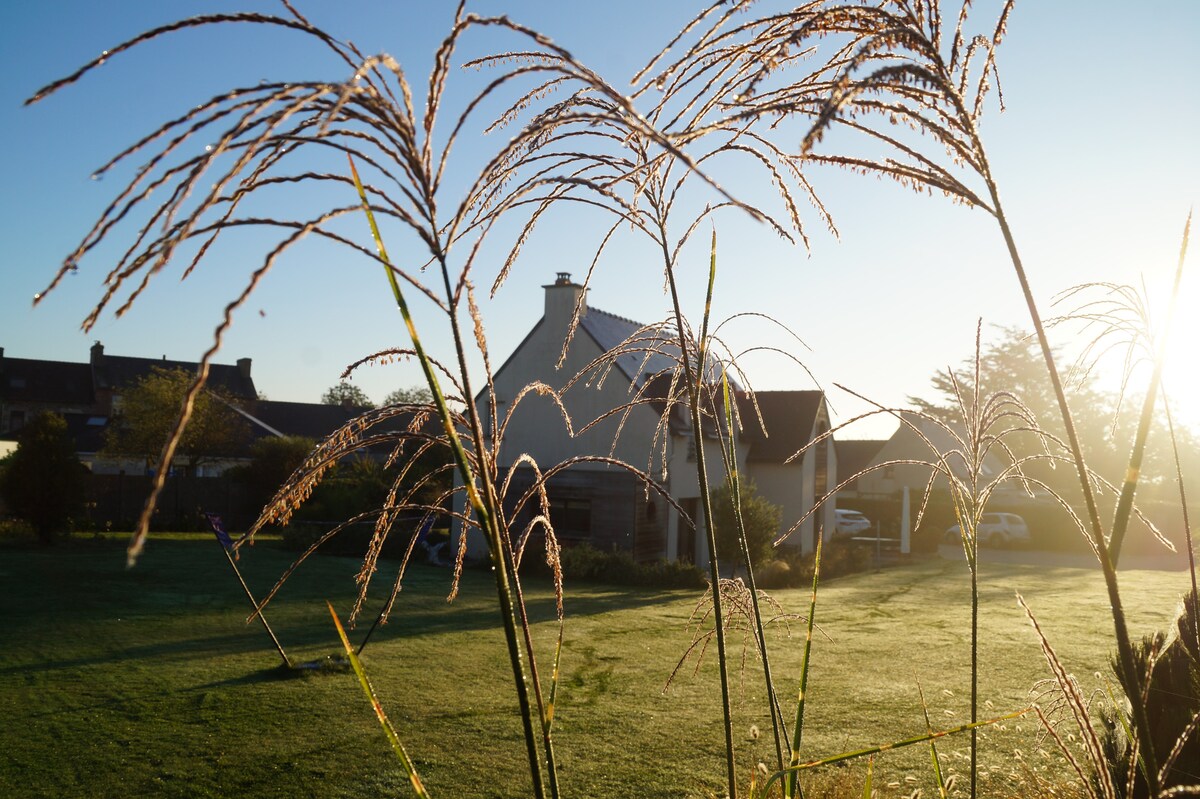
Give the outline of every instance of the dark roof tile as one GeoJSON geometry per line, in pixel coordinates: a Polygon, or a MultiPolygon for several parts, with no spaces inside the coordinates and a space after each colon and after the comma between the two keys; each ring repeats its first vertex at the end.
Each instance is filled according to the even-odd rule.
{"type": "Polygon", "coordinates": [[[738,404],[743,430],[743,439],[749,444],[748,461],[782,463],[811,441],[817,416],[824,396],[820,390],[801,391],[760,391],[754,393],[754,403],[747,392],[738,392],[738,404]],[[761,424],[753,406],[756,401],[762,420],[761,424]]]}
{"type": "MultiPolygon", "coordinates": [[[[198,363],[125,356],[104,355],[95,366],[94,372],[97,388],[119,390],[128,388],[152,373],[154,369],[179,370],[195,374],[198,363]]],[[[210,364],[207,386],[220,389],[239,399],[255,399],[258,395],[250,375],[244,375],[238,366],[225,364],[210,364]]]]}
{"type": "Polygon", "coordinates": [[[9,402],[32,403],[52,403],[68,406],[88,406],[95,402],[89,364],[3,357],[0,361],[0,396],[9,402]]]}

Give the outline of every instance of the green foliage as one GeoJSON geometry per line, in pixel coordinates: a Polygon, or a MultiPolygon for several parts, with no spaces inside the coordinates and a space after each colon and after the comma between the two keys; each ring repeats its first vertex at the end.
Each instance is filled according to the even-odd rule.
{"type": "MultiPolygon", "coordinates": [[[[378,462],[368,457],[340,463],[316,488],[312,495],[296,513],[290,525],[283,530],[284,545],[290,549],[303,551],[336,525],[369,509],[381,507],[399,474],[397,467],[385,468],[378,462]]],[[[345,554],[361,556],[366,550],[374,528],[374,517],[349,527],[321,546],[321,551],[327,554],[345,554]]],[[[424,515],[412,511],[396,522],[383,547],[382,554],[388,557],[400,557],[408,548],[411,535],[415,533],[424,515]]],[[[410,470],[400,488],[401,494],[441,462],[430,452],[427,460],[410,470]]],[[[445,487],[445,479],[430,481],[429,487],[418,493],[431,500],[445,487]]]]}
{"type": "MultiPolygon", "coordinates": [[[[31,526],[23,520],[17,519],[0,519],[0,546],[23,546],[36,541],[36,534],[31,526]]],[[[0,471],[2,471],[4,461],[0,459],[0,471]]]]}
{"type": "Polygon", "coordinates": [[[390,470],[386,470],[376,461],[365,457],[348,461],[338,465],[330,477],[326,477],[298,514],[298,519],[343,520],[354,516],[368,509],[378,507],[385,501],[394,473],[390,470]]]}
{"type": "Polygon", "coordinates": [[[57,414],[39,413],[28,420],[20,433],[17,449],[0,462],[0,493],[11,512],[29,523],[42,544],[52,544],[61,532],[65,532],[72,517],[82,510],[86,469],[78,459],[64,419],[57,414]]]}
{"type": "MultiPolygon", "coordinates": [[[[870,570],[873,560],[873,547],[867,543],[833,538],[823,544],[821,567],[821,583],[835,578],[870,570]]],[[[815,557],[813,553],[803,554],[786,552],[755,571],[759,587],[771,589],[811,587],[813,575],[815,557]]]]}
{"type": "MultiPolygon", "coordinates": [[[[136,384],[123,392],[119,409],[109,428],[103,451],[106,456],[131,456],[141,458],[154,458],[158,456],[175,425],[183,398],[195,377],[182,369],[165,369],[156,367],[136,384]]],[[[230,400],[219,388],[207,388],[196,397],[191,418],[177,449],[177,455],[188,459],[195,464],[241,454],[249,439],[249,425],[229,404],[230,400]]]]}
{"type": "Polygon", "coordinates": [[[424,405],[432,402],[432,395],[428,388],[424,386],[414,386],[398,389],[388,394],[384,399],[383,405],[418,404],[424,405]]]}
{"type": "Polygon", "coordinates": [[[252,511],[256,512],[266,504],[294,471],[301,466],[316,444],[312,439],[296,436],[259,438],[250,447],[251,462],[227,471],[228,476],[241,482],[246,488],[246,500],[252,511]]]}
{"type": "MultiPolygon", "coordinates": [[[[740,506],[745,531],[747,547],[753,564],[757,567],[771,556],[773,540],[779,529],[782,510],[758,494],[753,481],[743,478],[739,485],[740,506]]],[[[712,508],[718,555],[722,562],[745,565],[739,537],[731,484],[727,481],[712,492],[712,508]]]]}
{"type": "MultiPolygon", "coordinates": [[[[1144,637],[1134,648],[1136,678],[1132,681],[1123,672],[1119,660],[1114,657],[1110,663],[1125,697],[1135,697],[1149,679],[1149,688],[1145,696],[1145,705],[1155,749],[1162,759],[1179,745],[1179,751],[1160,787],[1164,790],[1195,784],[1195,766],[1200,763],[1200,736],[1189,728],[1200,715],[1200,631],[1197,627],[1197,594],[1190,590],[1183,598],[1172,636],[1160,631],[1144,637]]],[[[1138,772],[1131,794],[1126,792],[1130,766],[1130,742],[1119,714],[1128,717],[1128,708],[1104,707],[1100,714],[1102,728],[1101,743],[1108,760],[1106,765],[1119,796],[1129,799],[1146,799],[1149,795],[1144,775],[1138,772]]]]}
{"type": "Polygon", "coordinates": [[[343,405],[355,408],[365,408],[370,409],[376,406],[361,388],[346,381],[342,381],[327,390],[322,396],[320,402],[329,405],[343,405]]]}
{"type": "MultiPolygon", "coordinates": [[[[985,345],[980,358],[980,393],[984,398],[998,392],[1010,392],[1032,411],[1042,429],[1065,440],[1065,429],[1037,339],[1015,327],[998,327],[998,338],[985,345]]],[[[1089,467],[1115,484],[1123,477],[1128,462],[1129,442],[1137,423],[1137,403],[1119,401],[1117,395],[1100,390],[1090,372],[1076,371],[1067,389],[1074,420],[1089,467]]],[[[1149,484],[1173,482],[1174,468],[1164,416],[1158,415],[1153,423],[1142,476],[1149,484]]],[[[941,370],[930,379],[934,398],[908,397],[914,407],[953,424],[960,416],[951,377],[941,370]]],[[[1026,471],[1045,482],[1058,493],[1072,499],[1080,493],[1075,471],[1063,462],[1054,469],[1046,462],[1029,464],[1026,471]]],[[[1200,445],[1193,430],[1176,427],[1181,452],[1190,463],[1185,464],[1185,473],[1200,470],[1200,445]]],[[[1044,439],[1031,433],[1018,433],[1006,438],[1018,456],[1032,456],[1044,451],[1044,439]]],[[[954,374],[969,402],[974,385],[974,358],[969,358],[954,374]]],[[[997,432],[1020,423],[1015,418],[997,421],[997,432]]]]}
{"type": "MultiPolygon", "coordinates": [[[[560,560],[564,579],[568,581],[599,582],[621,585],[644,586],[663,588],[703,588],[706,584],[704,573],[690,563],[660,559],[638,563],[629,552],[621,550],[607,552],[596,549],[587,543],[565,548],[560,551],[560,560]]],[[[532,562],[534,570],[544,574],[549,570],[540,558],[527,553],[524,568],[529,568],[532,562]]]]}

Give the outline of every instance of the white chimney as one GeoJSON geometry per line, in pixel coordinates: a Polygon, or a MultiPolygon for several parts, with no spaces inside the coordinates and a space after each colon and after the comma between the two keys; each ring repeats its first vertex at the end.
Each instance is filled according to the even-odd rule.
{"type": "Polygon", "coordinates": [[[573,282],[569,272],[558,272],[554,283],[543,286],[545,294],[544,320],[551,330],[565,332],[578,304],[580,318],[587,315],[586,292],[583,286],[573,282]]]}

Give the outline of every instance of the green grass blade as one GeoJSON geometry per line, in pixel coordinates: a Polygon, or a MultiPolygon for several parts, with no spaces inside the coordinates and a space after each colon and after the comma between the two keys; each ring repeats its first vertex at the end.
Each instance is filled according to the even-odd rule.
{"type": "Polygon", "coordinates": [[[552,667],[551,682],[548,700],[545,709],[543,721],[544,735],[549,736],[552,730],[555,708],[556,695],[560,680],[560,664],[565,624],[560,619],[559,630],[552,667]]]}
{"type": "Polygon", "coordinates": [[[862,799],[871,799],[872,793],[874,755],[868,758],[867,768],[867,772],[863,790],[862,799]]]}
{"type": "Polygon", "coordinates": [[[815,611],[819,581],[823,540],[823,536],[818,538],[814,559],[814,571],[801,674],[801,679],[798,697],[796,718],[793,734],[790,762],[785,789],[786,797],[796,797],[799,791],[799,782],[795,770],[799,763],[799,753],[802,737],[811,651],[815,621],[815,611]]]}
{"type": "Polygon", "coordinates": [[[369,700],[390,744],[406,773],[416,795],[428,799],[428,794],[422,783],[413,763],[399,738],[398,734],[385,713],[370,683],[362,663],[350,642],[332,604],[327,602],[331,616],[348,657],[365,695],[369,700]]]}
{"type": "Polygon", "coordinates": [[[966,724],[950,729],[928,733],[894,742],[843,753],[812,761],[793,765],[781,772],[774,773],[764,787],[764,792],[777,782],[799,772],[822,766],[831,765],[935,740],[939,738],[962,733],[978,728],[995,724],[1020,717],[1032,711],[1032,706],[987,720],[966,724]]]}
{"type": "MultiPolygon", "coordinates": [[[[479,520],[480,528],[488,539],[505,633],[526,742],[535,797],[544,796],[541,761],[535,738],[534,715],[529,696],[529,682],[533,683],[534,691],[540,691],[536,678],[531,681],[520,653],[518,639],[517,600],[513,587],[515,568],[510,554],[505,551],[506,541],[499,527],[496,505],[485,502],[475,483],[475,476],[441,388],[432,362],[426,353],[395,275],[366,194],[352,158],[348,153],[348,159],[354,184],[370,226],[380,258],[384,263],[391,289],[431,393],[469,503],[479,520]]],[[[533,652],[529,651],[529,661],[533,665],[533,652]]],[[[489,500],[495,500],[489,491],[489,500]]]]}
{"type": "MultiPolygon", "coordinates": [[[[939,793],[940,799],[946,799],[948,793],[940,765],[940,760],[934,739],[929,740],[931,763],[939,793]]],[[[922,686],[918,680],[917,685],[927,732],[932,734],[933,730],[922,686]]]]}

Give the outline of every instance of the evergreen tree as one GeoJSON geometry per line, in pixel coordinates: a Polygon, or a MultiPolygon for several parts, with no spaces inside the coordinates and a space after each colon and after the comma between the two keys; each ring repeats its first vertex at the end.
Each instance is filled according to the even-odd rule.
{"type": "MultiPolygon", "coordinates": [[[[753,482],[743,478],[739,483],[739,497],[748,550],[753,564],[756,568],[771,558],[772,542],[778,531],[781,517],[781,509],[759,495],[753,482]]],[[[711,493],[713,521],[719,559],[723,562],[738,565],[745,563],[738,536],[737,519],[734,508],[731,484],[727,481],[711,493]]]]}

